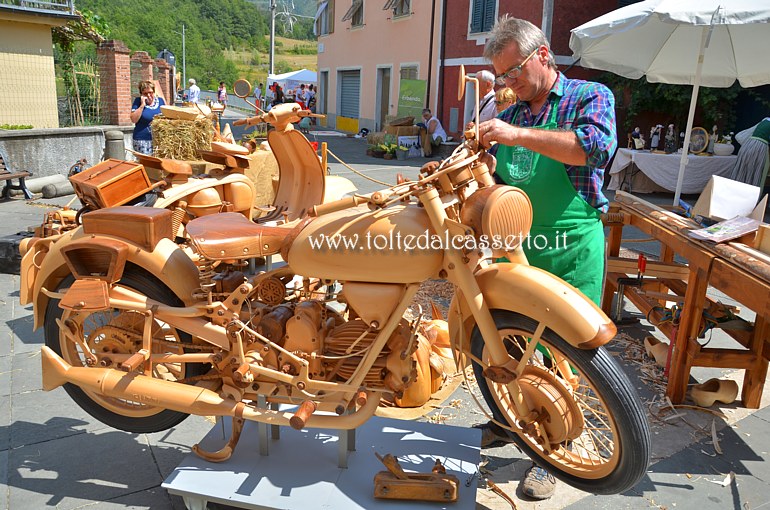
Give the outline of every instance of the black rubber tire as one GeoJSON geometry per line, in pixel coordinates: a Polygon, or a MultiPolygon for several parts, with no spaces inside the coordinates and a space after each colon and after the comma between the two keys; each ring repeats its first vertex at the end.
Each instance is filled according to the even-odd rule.
{"type": "MultiPolygon", "coordinates": [[[[134,417],[121,415],[103,407],[92,399],[79,387],[71,383],[65,383],[64,388],[73,400],[87,413],[101,422],[111,427],[133,433],[151,433],[166,430],[182,422],[190,414],[164,409],[156,414],[144,417],[134,417]]],[[[171,305],[182,306],[181,301],[164,285],[149,273],[135,266],[126,267],[120,284],[130,288],[160,302],[171,305]]],[[[60,356],[62,356],[62,349],[60,344],[59,329],[55,320],[62,317],[63,311],[58,305],[60,300],[51,299],[48,305],[44,322],[45,344],[60,356]]],[[[203,364],[185,364],[185,377],[203,374],[208,366],[203,364]]],[[[58,288],[63,289],[72,285],[74,278],[70,276],[62,281],[58,288]]],[[[184,343],[189,343],[191,339],[190,335],[178,330],[179,339],[184,343]]]]}
{"type": "MultiPolygon", "coordinates": [[[[592,479],[579,477],[561,470],[558,465],[541,457],[541,452],[534,449],[523,438],[511,431],[505,431],[523,451],[539,465],[564,482],[583,491],[604,495],[621,493],[635,486],[645,474],[650,461],[651,443],[649,428],[645,412],[641,405],[641,400],[624,371],[603,347],[587,350],[575,348],[547,327],[541,339],[550,344],[568,358],[569,362],[589,381],[606,406],[616,424],[617,434],[615,440],[620,450],[620,457],[617,466],[605,477],[592,479]]],[[[506,310],[492,310],[497,329],[516,329],[533,334],[538,323],[532,318],[506,310]]],[[[499,409],[478,363],[472,362],[478,385],[495,419],[503,423],[510,423],[499,409]]],[[[479,359],[483,359],[484,342],[478,327],[474,327],[471,340],[471,353],[479,359]]]]}

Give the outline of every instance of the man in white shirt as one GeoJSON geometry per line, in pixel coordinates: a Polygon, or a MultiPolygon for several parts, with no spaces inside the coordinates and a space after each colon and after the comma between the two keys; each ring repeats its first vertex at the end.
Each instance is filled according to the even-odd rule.
{"type": "MultiPolygon", "coordinates": [[[[494,85],[495,77],[489,70],[483,70],[475,74],[479,84],[479,124],[492,119],[497,116],[496,106],[494,101],[495,97],[494,85]]],[[[475,124],[475,112],[472,120],[475,124]]]]}
{"type": "Polygon", "coordinates": [[[257,105],[261,107],[262,97],[262,90],[263,84],[259,83],[257,87],[255,88],[254,93],[254,97],[256,101],[257,105]]]}
{"type": "Polygon", "coordinates": [[[192,78],[188,80],[190,87],[189,85],[188,101],[192,103],[198,103],[200,98],[200,88],[196,84],[196,80],[192,78]]]}

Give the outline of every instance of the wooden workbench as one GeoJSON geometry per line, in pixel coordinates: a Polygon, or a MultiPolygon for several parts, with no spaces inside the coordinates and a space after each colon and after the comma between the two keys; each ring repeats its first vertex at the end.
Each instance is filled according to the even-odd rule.
{"type": "Polygon", "coordinates": [[[754,259],[725,243],[716,244],[698,241],[688,236],[689,230],[700,227],[693,222],[626,193],[618,192],[604,223],[609,226],[607,283],[602,300],[602,308],[609,314],[618,278],[636,274],[636,260],[618,259],[623,228],[632,225],[661,243],[659,261],[648,263],[644,287],[624,287],[624,295],[647,316],[673,344],[670,360],[667,394],[674,403],[681,403],[685,396],[691,368],[695,366],[743,369],[745,374],[741,396],[743,405],[749,408],[759,408],[770,355],[770,264],[754,259]],[[709,286],[719,290],[757,314],[753,330],[724,330],[744,348],[702,348],[698,341],[703,311],[711,302],[706,293],[709,286]],[[659,323],[663,313],[658,308],[667,301],[683,301],[679,325],[668,322],[659,323]],[[663,300],[660,291],[673,293],[676,297],[663,300]],[[687,264],[674,263],[675,254],[686,260],[687,264]]]}

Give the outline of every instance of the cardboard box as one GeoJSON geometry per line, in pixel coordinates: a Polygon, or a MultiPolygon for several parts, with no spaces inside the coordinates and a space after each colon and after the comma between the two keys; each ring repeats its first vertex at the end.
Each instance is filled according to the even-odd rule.
{"type": "Polygon", "coordinates": [[[419,126],[391,126],[389,125],[385,127],[385,133],[392,135],[399,136],[412,136],[419,135],[419,126]]]}
{"type": "Polygon", "coordinates": [[[761,191],[759,187],[718,176],[712,174],[711,178],[693,207],[693,215],[720,221],[726,220],[739,216],[753,217],[761,191]]]}

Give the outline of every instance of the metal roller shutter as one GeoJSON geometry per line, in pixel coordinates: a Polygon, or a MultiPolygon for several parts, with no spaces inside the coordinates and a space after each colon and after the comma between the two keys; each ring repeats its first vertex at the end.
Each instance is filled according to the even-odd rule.
{"type": "Polygon", "coordinates": [[[339,73],[340,83],[341,98],[339,115],[345,117],[359,119],[360,83],[360,71],[355,71],[342,71],[339,73]]]}

